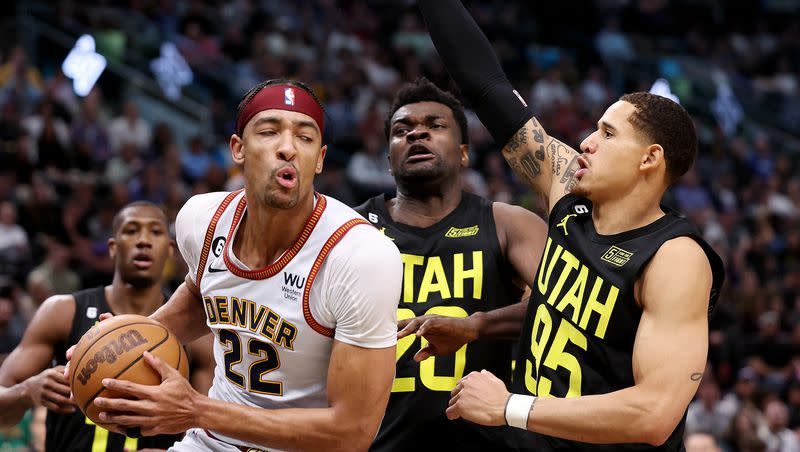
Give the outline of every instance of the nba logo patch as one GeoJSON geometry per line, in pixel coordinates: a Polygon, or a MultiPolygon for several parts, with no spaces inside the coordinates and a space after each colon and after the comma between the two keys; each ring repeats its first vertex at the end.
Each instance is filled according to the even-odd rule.
{"type": "Polygon", "coordinates": [[[293,89],[291,88],[285,88],[284,93],[284,101],[285,105],[294,106],[295,104],[295,94],[293,89]]]}

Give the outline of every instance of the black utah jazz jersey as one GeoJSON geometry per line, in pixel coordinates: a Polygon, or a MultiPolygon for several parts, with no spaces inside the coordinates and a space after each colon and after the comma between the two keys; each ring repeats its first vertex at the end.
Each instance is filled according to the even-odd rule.
{"type": "MultiPolygon", "coordinates": [[[[180,439],[182,435],[161,435],[152,437],[128,438],[97,426],[78,409],[74,413],[62,414],[48,410],[46,420],[46,437],[45,450],[49,452],[122,452],[126,449],[131,450],[150,448],[167,449],[180,439]]],[[[54,359],[56,365],[66,365],[65,353],[67,348],[76,343],[99,319],[100,314],[111,310],[105,299],[104,286],[80,291],[75,293],[76,308],[68,341],[56,347],[54,359]]]]}
{"type": "MultiPolygon", "coordinates": [[[[394,222],[387,211],[385,194],[371,199],[355,209],[393,241],[400,251],[404,264],[403,288],[398,311],[398,320],[431,314],[464,318],[477,311],[488,311],[518,302],[522,293],[512,282],[514,273],[504,256],[497,238],[491,202],[464,192],[462,200],[456,209],[436,224],[427,228],[418,228],[394,222]]],[[[442,450],[500,450],[505,430],[481,427],[461,420],[449,422],[445,415],[451,391],[460,378],[472,371],[489,370],[508,383],[510,379],[511,341],[475,341],[464,346],[453,355],[431,357],[419,364],[412,359],[424,340],[412,335],[398,341],[396,374],[387,410],[372,450],[379,451],[442,450]]]]}
{"type": "MultiPolygon", "coordinates": [[[[550,215],[548,237],[534,284],[523,330],[514,373],[513,392],[548,397],[569,397],[608,393],[634,385],[632,366],[633,346],[642,311],[634,298],[634,285],[639,274],[664,242],[680,236],[689,236],[698,242],[707,254],[713,273],[709,313],[715,304],[724,276],[721,259],[701,237],[696,228],[683,215],[664,207],[665,215],[649,225],[615,235],[601,235],[596,232],[591,215],[592,205],[588,200],[568,194],[555,205],[550,215]]],[[[682,450],[685,416],[663,446],[653,447],[645,444],[589,445],[520,431],[520,449],[535,451],[560,450],[581,451],[661,450],[666,451],[682,450]]]]}

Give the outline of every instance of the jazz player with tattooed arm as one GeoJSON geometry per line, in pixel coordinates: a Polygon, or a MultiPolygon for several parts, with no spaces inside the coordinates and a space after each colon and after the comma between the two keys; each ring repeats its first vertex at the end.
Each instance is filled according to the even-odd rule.
{"type": "Polygon", "coordinates": [[[462,418],[485,425],[509,425],[532,432],[520,434],[521,450],[681,450],[685,411],[696,390],[706,363],[708,344],[708,317],[724,277],[721,260],[684,216],[659,204],[664,193],[694,162],[698,142],[692,119],[678,103],[647,93],[626,94],[604,112],[595,131],[580,144],[582,154],[547,134],[505,76],[489,42],[459,0],[418,0],[434,44],[451,74],[497,142],[504,144],[503,155],[517,174],[549,201],[549,230],[522,331],[511,395],[502,381],[488,372],[475,372],[462,379],[454,389],[447,414],[450,419],[462,418]]]}
{"type": "Polygon", "coordinates": [[[527,303],[520,302],[521,287],[531,286],[546,236],[546,225],[539,217],[524,208],[487,200],[463,191],[463,169],[469,165],[467,122],[462,105],[454,96],[441,90],[428,80],[421,79],[401,87],[387,116],[386,125],[391,170],[397,186],[397,196],[378,195],[356,209],[393,241],[400,250],[404,265],[404,281],[398,312],[400,333],[397,351],[397,369],[388,406],[378,435],[371,447],[372,451],[429,450],[433,451],[452,450],[466,451],[500,450],[507,441],[507,432],[465,421],[449,422],[445,415],[450,393],[459,379],[471,371],[486,369],[510,383],[512,347],[510,339],[516,338],[523,322],[527,303]]]}

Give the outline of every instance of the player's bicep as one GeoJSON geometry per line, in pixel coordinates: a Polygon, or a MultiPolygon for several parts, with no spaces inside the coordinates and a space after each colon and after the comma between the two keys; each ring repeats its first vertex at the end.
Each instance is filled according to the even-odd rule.
{"type": "Polygon", "coordinates": [[[501,241],[504,245],[505,256],[519,278],[523,280],[528,287],[532,287],[535,274],[540,262],[547,234],[547,224],[536,214],[522,207],[499,203],[493,203],[493,210],[498,231],[502,230],[505,234],[501,241]]]}
{"type": "Polygon", "coordinates": [[[52,297],[44,302],[30,322],[20,343],[4,361],[0,369],[0,385],[7,387],[18,383],[39,373],[50,366],[56,345],[67,340],[75,312],[75,303],[73,297],[60,295],[52,297]]]}
{"type": "Polygon", "coordinates": [[[652,402],[656,403],[665,423],[676,424],[694,395],[705,367],[708,345],[708,302],[712,281],[710,265],[702,250],[692,239],[684,237],[667,242],[652,260],[643,274],[640,295],[643,312],[637,332],[633,355],[633,371],[636,384],[652,395],[652,402]]]}

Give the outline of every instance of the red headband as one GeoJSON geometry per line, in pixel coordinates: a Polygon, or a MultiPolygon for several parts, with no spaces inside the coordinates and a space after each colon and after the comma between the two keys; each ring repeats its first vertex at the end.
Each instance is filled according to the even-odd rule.
{"type": "Polygon", "coordinates": [[[316,121],[321,133],[324,132],[324,114],[321,106],[313,96],[304,89],[295,86],[284,84],[274,84],[265,87],[252,97],[243,110],[237,122],[237,134],[241,136],[246,125],[259,112],[271,109],[287,110],[306,114],[316,121]]]}

